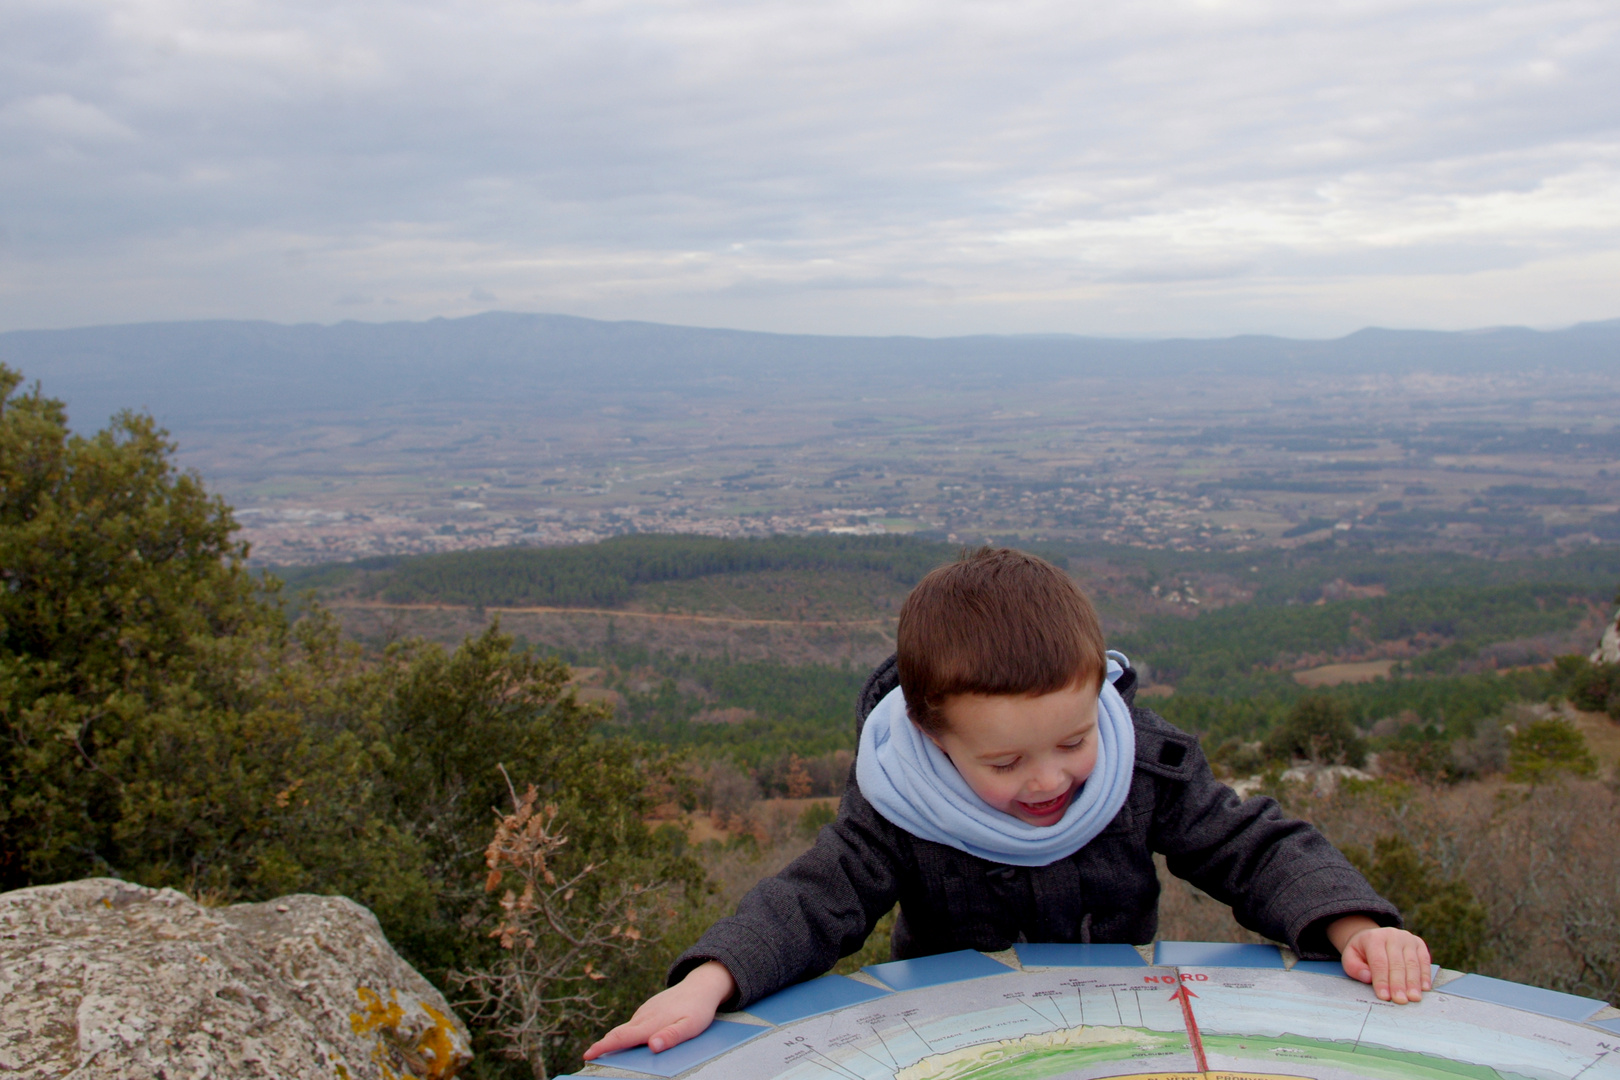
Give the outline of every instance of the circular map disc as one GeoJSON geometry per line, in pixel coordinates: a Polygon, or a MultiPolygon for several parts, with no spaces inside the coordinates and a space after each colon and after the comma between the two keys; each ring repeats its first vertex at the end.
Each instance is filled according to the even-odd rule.
{"type": "Polygon", "coordinates": [[[1289,969],[1275,947],[1161,941],[1150,964],[1131,946],[1022,945],[1005,954],[955,953],[868,967],[859,977],[827,976],[795,986],[720,1021],[698,1038],[655,1056],[644,1047],[601,1058],[579,1076],[680,1077],[695,1080],[1337,1080],[1620,1080],[1620,1013],[1598,1001],[1472,975],[1438,973],[1435,990],[1413,1005],[1388,1005],[1333,964],[1301,962],[1289,969]]]}

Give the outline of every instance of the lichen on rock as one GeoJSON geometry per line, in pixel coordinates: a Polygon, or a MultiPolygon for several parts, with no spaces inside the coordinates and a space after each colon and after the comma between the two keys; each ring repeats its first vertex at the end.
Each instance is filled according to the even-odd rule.
{"type": "Polygon", "coordinates": [[[386,1000],[374,990],[363,986],[357,989],[363,1011],[351,1014],[351,1028],[358,1035],[374,1040],[373,1060],[386,1080],[445,1080],[455,1074],[463,1063],[457,1051],[467,1045],[452,1017],[408,992],[390,989],[386,1000]]]}
{"type": "Polygon", "coordinates": [[[208,910],[172,889],[154,890],[111,879],[86,880],[0,893],[0,1072],[28,1080],[73,1076],[77,1080],[200,1080],[213,1077],[330,1080],[448,1080],[471,1060],[467,1031],[439,993],[392,950],[371,912],[344,898],[302,895],[208,910]]]}

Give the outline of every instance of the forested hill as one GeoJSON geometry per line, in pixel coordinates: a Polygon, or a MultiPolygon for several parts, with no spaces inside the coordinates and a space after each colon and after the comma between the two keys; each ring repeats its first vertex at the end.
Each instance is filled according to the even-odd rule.
{"type": "MultiPolygon", "coordinates": [[[[638,585],[758,571],[874,571],[905,588],[958,554],[960,546],[906,536],[807,535],[746,539],[660,534],[633,534],[576,546],[499,548],[418,556],[387,556],[340,563],[274,569],[292,592],[307,589],[393,603],[432,603],[481,607],[555,606],[610,607],[628,602],[638,585]]],[[[1177,552],[1105,545],[1038,543],[1023,546],[1073,570],[1078,577],[1124,575],[1126,587],[1145,591],[1153,582],[1190,574],[1228,576],[1241,585],[1254,606],[1271,608],[1313,604],[1329,585],[1375,586],[1384,593],[1441,593],[1458,598],[1484,591],[1519,588],[1538,595],[1565,589],[1607,596],[1620,581],[1620,548],[1608,545],[1585,548],[1554,558],[1493,560],[1448,553],[1373,553],[1318,544],[1296,549],[1224,553],[1177,552]]]]}
{"type": "Polygon", "coordinates": [[[377,558],[336,565],[285,568],[277,572],[291,588],[343,589],[358,597],[394,603],[434,603],[473,606],[559,606],[610,607],[628,602],[636,585],[756,571],[878,571],[902,586],[913,585],[932,568],[952,559],[956,547],[899,536],[787,536],[732,540],[701,536],[644,534],[618,537],[596,544],[547,548],[503,548],[422,556],[377,558]]]}
{"type": "MultiPolygon", "coordinates": [[[[892,647],[892,621],[902,597],[928,570],[956,556],[955,546],[899,536],[789,536],[737,540],[671,535],[635,535],[574,547],[497,549],[286,569],[289,592],[313,588],[348,616],[381,605],[464,608],[462,629],[500,608],[512,630],[579,663],[645,670],[641,680],[669,677],[707,687],[702,696],[634,706],[642,734],[720,744],[749,761],[762,752],[823,751],[846,742],[848,683],[892,647]],[[527,608],[577,608],[791,625],[808,606],[814,610],[805,634],[826,636],[829,624],[847,626],[842,666],[786,637],[744,665],[722,636],[703,644],[682,619],[640,625],[635,645],[569,635],[518,613],[527,608]],[[666,722],[713,707],[740,708],[764,718],[755,723],[666,727],[666,722]],[[805,677],[821,689],[790,703],[780,691],[785,679],[803,691],[805,677]]],[[[1111,646],[1124,649],[1152,683],[1177,695],[1160,709],[1192,729],[1221,736],[1262,731],[1305,689],[1293,673],[1322,665],[1387,661],[1389,680],[1334,690],[1369,722],[1388,711],[1468,718],[1497,709],[1524,689],[1488,673],[1544,664],[1557,656],[1590,650],[1620,582],[1620,547],[1596,546],[1554,558],[1495,561],[1460,555],[1357,552],[1325,543],[1297,549],[1218,554],[1075,545],[1030,545],[1071,570],[1098,602],[1111,646]]],[[[393,610],[390,633],[430,630],[429,613],[393,610]]]]}
{"type": "MultiPolygon", "coordinates": [[[[286,569],[289,592],[314,588],[367,640],[421,632],[454,637],[504,609],[501,623],[528,645],[580,664],[585,695],[615,702],[617,732],[734,763],[769,792],[784,793],[793,761],[800,757],[824,790],[846,765],[853,738],[849,703],[870,664],[893,648],[893,621],[901,598],[928,570],[957,556],[957,546],[901,536],[778,536],[759,540],[644,534],[570,547],[497,549],[286,569]],[[599,614],[537,613],[541,608],[607,609],[599,614]]],[[[1437,776],[1453,768],[1450,747],[1517,702],[1563,692],[1569,672],[1549,670],[1553,659],[1591,650],[1620,585],[1620,546],[1598,545],[1543,559],[1491,560],[1458,554],[1369,552],[1326,542],[1286,550],[1204,553],[1074,544],[1029,545],[1068,569],[1098,602],[1111,646],[1125,650],[1144,676],[1155,709],[1201,736],[1223,761],[1277,728],[1301,700],[1324,696],[1364,731],[1393,716],[1404,726],[1378,746],[1399,750],[1437,776]]]]}

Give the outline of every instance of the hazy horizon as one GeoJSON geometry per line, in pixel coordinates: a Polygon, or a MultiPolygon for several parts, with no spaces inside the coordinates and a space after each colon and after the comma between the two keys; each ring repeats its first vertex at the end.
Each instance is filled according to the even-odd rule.
{"type": "Polygon", "coordinates": [[[1613,317],[1620,270],[1620,67],[1620,10],[1601,0],[1365,0],[1321,9],[1264,0],[940,2],[795,6],[752,0],[603,0],[467,7],[446,1],[217,4],[195,0],[15,0],[0,20],[0,330],[226,318],[292,323],[454,317],[494,308],[764,332],[943,337],[1020,333],[1207,338],[1249,333],[1328,340],[1363,327],[1561,326],[1613,317]]]}
{"type": "Polygon", "coordinates": [[[283,328],[314,327],[413,325],[437,321],[451,321],[495,315],[578,318],[593,322],[648,325],[680,329],[803,337],[913,338],[926,341],[973,337],[1038,338],[1088,338],[1119,342],[1216,341],[1247,337],[1275,338],[1294,341],[1325,343],[1339,341],[1366,331],[1456,334],[1477,334],[1522,330],[1550,334],[1583,326],[1620,322],[1620,315],[1538,325],[1506,323],[1452,327],[1434,326],[1366,324],[1338,333],[1322,335],[1290,334],[1256,330],[1216,334],[1155,334],[1123,331],[1113,333],[1028,329],[975,333],[919,333],[891,332],[847,333],[764,329],[755,327],[634,318],[613,319],[574,315],[566,312],[491,308],[452,315],[386,318],[347,318],[288,320],[265,318],[149,319],[56,326],[22,326],[0,329],[0,335],[83,330],[109,330],[118,328],[206,322],[239,323],[265,323],[283,328]]]}

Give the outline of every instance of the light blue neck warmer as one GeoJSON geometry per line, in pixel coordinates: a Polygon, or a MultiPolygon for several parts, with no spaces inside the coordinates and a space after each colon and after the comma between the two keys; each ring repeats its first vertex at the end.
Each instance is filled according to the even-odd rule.
{"type": "Polygon", "coordinates": [[[1106,678],[1099,695],[1097,763],[1058,823],[1036,827],[986,804],[974,792],[943,751],[909,720],[903,695],[898,687],[885,696],[870,713],[861,732],[856,765],[859,789],[884,818],[909,833],[993,862],[1023,866],[1045,866],[1073,853],[1095,838],[1120,811],[1131,785],[1135,754],[1134,727],[1127,706],[1113,685],[1129,662],[1122,654],[1109,651],[1106,678]]]}

